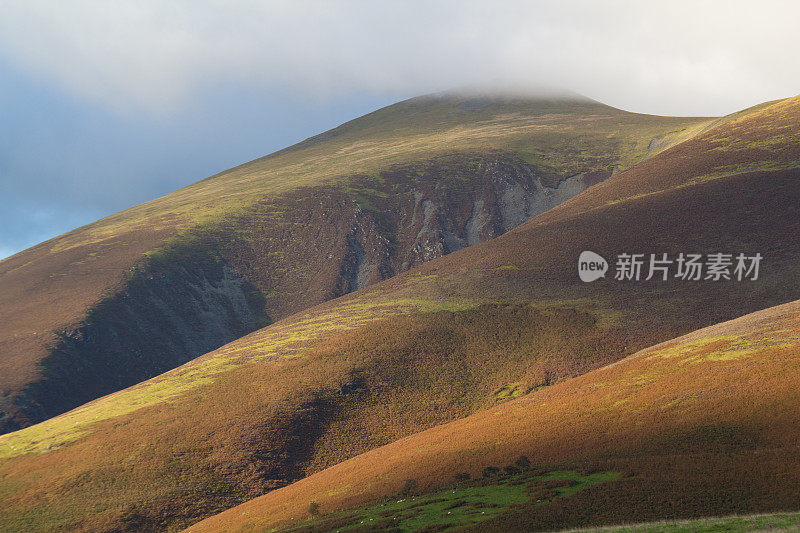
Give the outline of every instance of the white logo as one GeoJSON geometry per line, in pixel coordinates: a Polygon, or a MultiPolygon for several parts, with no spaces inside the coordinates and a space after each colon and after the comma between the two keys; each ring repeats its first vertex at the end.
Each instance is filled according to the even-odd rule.
{"type": "MultiPolygon", "coordinates": [[[[671,279],[679,279],[685,281],[755,281],[759,279],[761,261],[764,257],[759,252],[749,256],[744,253],[709,253],[704,255],[699,253],[680,253],[674,258],[670,258],[669,254],[619,253],[616,257],[614,280],[619,281],[667,281],[671,279]]],[[[583,282],[591,282],[605,276],[609,268],[608,262],[600,255],[590,251],[583,251],[578,258],[578,275],[583,282]]]]}
{"type": "Polygon", "coordinates": [[[608,269],[608,262],[600,255],[591,251],[584,251],[579,255],[578,266],[578,272],[580,279],[584,282],[591,282],[605,276],[608,269]]]}

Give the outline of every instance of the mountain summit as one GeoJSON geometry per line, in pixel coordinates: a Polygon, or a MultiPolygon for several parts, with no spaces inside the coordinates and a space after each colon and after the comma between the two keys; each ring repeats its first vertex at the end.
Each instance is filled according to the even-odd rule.
{"type": "Polygon", "coordinates": [[[271,322],[387,278],[429,260],[497,236],[613,174],[704,128],[710,119],[657,117],[624,112],[573,94],[532,98],[509,94],[467,94],[460,92],[414,98],[376,111],[286,149],[213,176],[158,199],[131,208],[55,238],[0,262],[0,408],[0,431],[10,431],[38,422],[173,368],[271,322]]]}

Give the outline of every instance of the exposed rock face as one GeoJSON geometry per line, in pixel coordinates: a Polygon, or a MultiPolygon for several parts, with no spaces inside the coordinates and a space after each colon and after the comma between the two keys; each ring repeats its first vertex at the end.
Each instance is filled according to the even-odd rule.
{"type": "Polygon", "coordinates": [[[435,258],[498,236],[582,191],[610,173],[581,174],[564,179],[555,187],[546,187],[528,165],[512,155],[502,154],[479,155],[462,154],[441,157],[415,164],[398,166],[375,176],[355,176],[346,186],[305,189],[260,206],[243,218],[229,224],[245,229],[246,238],[222,252],[235,268],[266,296],[265,314],[276,320],[316,304],[362,288],[435,258]]]}
{"type": "Polygon", "coordinates": [[[459,154],[394,168],[375,176],[356,176],[345,185],[302,189],[284,197],[268,201],[215,227],[198,229],[193,239],[164,252],[159,262],[145,264],[130,272],[122,288],[89,311],[83,323],[60,331],[44,366],[44,379],[32,385],[20,396],[0,399],[0,430],[9,431],[60,414],[85,402],[165,372],[275,320],[390,277],[416,265],[500,235],[578,193],[608,174],[578,175],[564,179],[555,188],[545,186],[524,162],[508,154],[459,154]]]}
{"type": "MultiPolygon", "coordinates": [[[[463,168],[455,170],[456,174],[442,174],[442,179],[429,184],[425,190],[412,190],[413,208],[401,208],[400,234],[414,237],[402,252],[398,268],[402,271],[421,263],[498,236],[579,193],[599,180],[601,176],[581,174],[564,179],[554,188],[544,186],[527,165],[516,160],[498,157],[494,159],[476,161],[473,169],[463,168]],[[472,170],[471,190],[457,190],[447,186],[447,180],[472,170]]],[[[434,167],[428,170],[434,174],[441,170],[434,167]]]]}

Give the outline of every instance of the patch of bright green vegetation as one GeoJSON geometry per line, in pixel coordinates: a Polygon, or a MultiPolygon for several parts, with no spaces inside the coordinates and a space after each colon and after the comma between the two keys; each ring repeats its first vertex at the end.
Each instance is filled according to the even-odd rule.
{"type": "Polygon", "coordinates": [[[523,395],[525,392],[523,385],[517,382],[504,385],[494,392],[495,400],[505,400],[517,398],[523,395]]]}
{"type": "Polygon", "coordinates": [[[583,532],[610,533],[707,533],[738,531],[800,531],[800,513],[776,513],[745,516],[715,517],[691,520],[654,522],[620,526],[575,530],[583,532]]]}
{"type": "Polygon", "coordinates": [[[711,146],[710,150],[728,152],[753,149],[768,151],[778,151],[784,149],[788,146],[794,145],[800,142],[800,135],[795,132],[788,132],[771,135],[755,141],[750,141],[734,136],[718,137],[708,141],[711,146]]]}
{"type": "Polygon", "coordinates": [[[556,499],[569,497],[593,485],[618,480],[618,472],[600,472],[584,474],[573,471],[553,471],[539,476],[527,472],[501,477],[489,478],[463,483],[448,489],[429,494],[400,496],[386,502],[351,511],[316,517],[299,524],[299,528],[329,529],[328,523],[336,522],[335,529],[341,532],[365,528],[386,529],[401,532],[411,532],[429,528],[439,531],[473,525],[499,516],[510,508],[532,500],[539,505],[556,499]]]}
{"type": "Polygon", "coordinates": [[[654,350],[653,355],[649,356],[648,359],[657,358],[655,357],[664,358],[684,357],[691,356],[711,344],[716,343],[723,343],[723,346],[727,346],[732,342],[737,340],[741,336],[735,335],[719,335],[706,337],[689,342],[682,343],[659,350],[654,350]]]}
{"type": "Polygon", "coordinates": [[[746,164],[737,164],[721,166],[709,173],[695,177],[685,183],[683,186],[688,186],[720,178],[732,176],[749,172],[766,172],[784,170],[800,167],[800,161],[763,160],[746,164]]]}
{"type": "Polygon", "coordinates": [[[694,341],[682,343],[660,350],[656,350],[647,358],[668,358],[679,357],[683,359],[683,363],[696,363],[706,361],[729,361],[753,355],[765,349],[786,348],[800,343],[800,336],[787,330],[771,330],[744,335],[721,335],[705,337],[694,341]]]}

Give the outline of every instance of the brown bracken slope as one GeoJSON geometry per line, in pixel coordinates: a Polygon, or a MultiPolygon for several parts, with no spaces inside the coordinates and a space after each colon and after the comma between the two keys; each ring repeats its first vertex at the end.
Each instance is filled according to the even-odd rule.
{"type": "MultiPolygon", "coordinates": [[[[792,302],[713,326],[641,351],[621,361],[466,418],[438,426],[371,451],[206,520],[188,529],[193,532],[270,530],[395,529],[425,508],[393,513],[391,505],[364,527],[366,513],[338,511],[365,506],[395,495],[395,499],[418,498],[421,506],[436,503],[422,496],[443,486],[453,486],[452,495],[462,492],[454,476],[478,478],[488,468],[519,464],[518,457],[526,456],[525,469],[616,473],[602,483],[563,498],[532,482],[529,486],[534,492],[490,518],[478,508],[461,524],[485,531],[525,531],[681,517],[719,515],[799,509],[800,475],[797,447],[800,436],[797,379],[800,374],[800,303],[792,302]]],[[[442,509],[427,519],[432,530],[446,529],[455,519],[442,509]]],[[[493,473],[476,486],[497,487],[508,482],[493,473]]],[[[519,482],[527,481],[519,466],[506,475],[519,482]]],[[[458,510],[466,504],[463,499],[445,508],[458,510]]]]}
{"type": "MultiPolygon", "coordinates": [[[[283,319],[163,375],[28,428],[0,437],[0,527],[11,529],[133,530],[184,527],[195,521],[393,441],[523,395],[551,394],[549,388],[647,347],[704,326],[796,299],[800,272],[800,183],[798,179],[800,99],[794,98],[727,119],[706,132],[653,156],[643,171],[638,164],[496,239],[430,261],[388,280],[283,319]],[[757,281],[659,281],[623,282],[607,279],[584,285],[576,277],[576,260],[586,248],[611,258],[618,253],[762,253],[761,275],[757,281]],[[684,163],[697,156],[698,168],[684,163]]],[[[751,507],[766,507],[753,498],[751,507]]]]}

